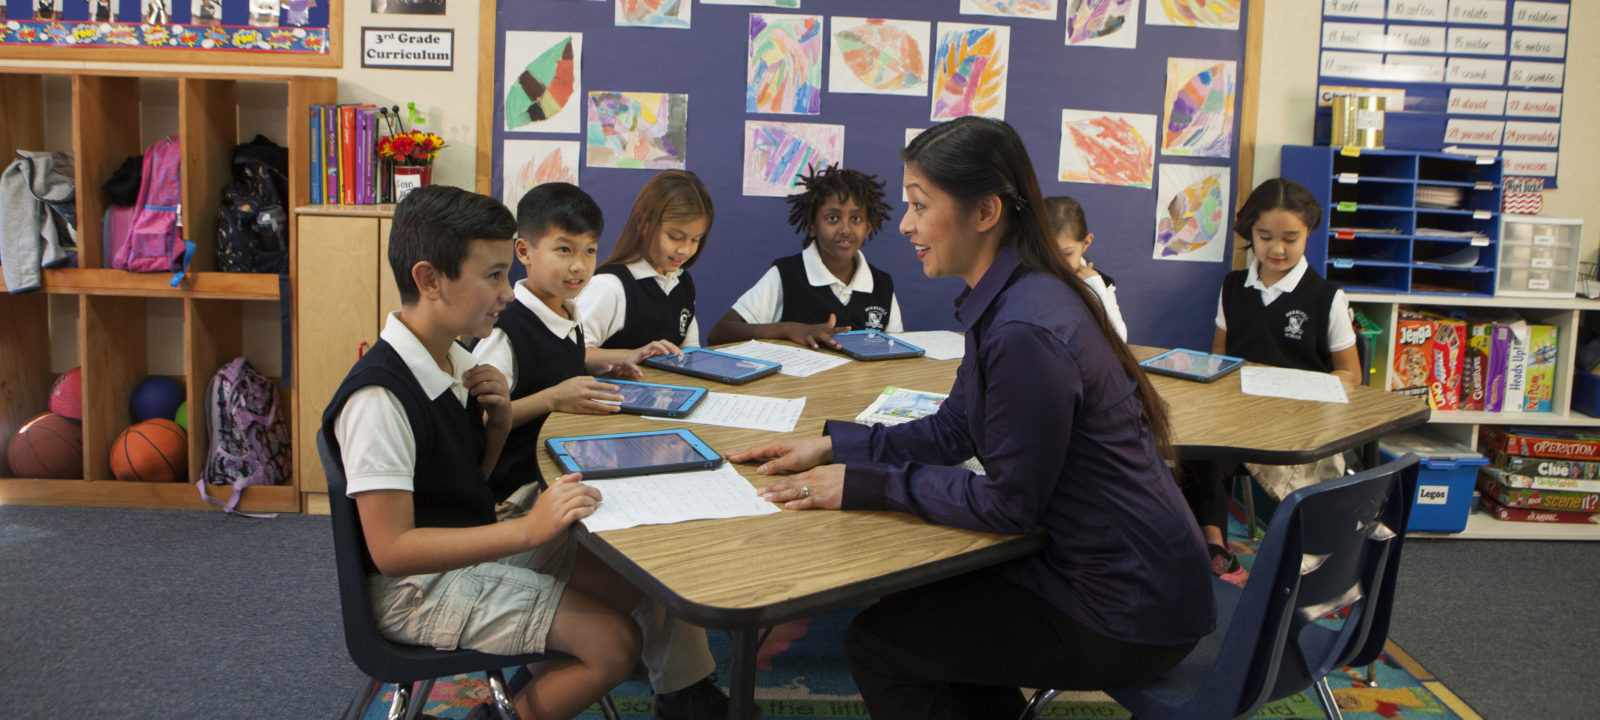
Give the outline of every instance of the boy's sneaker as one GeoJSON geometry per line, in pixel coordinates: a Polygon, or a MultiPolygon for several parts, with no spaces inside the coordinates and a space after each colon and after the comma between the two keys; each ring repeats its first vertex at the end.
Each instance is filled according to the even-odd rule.
{"type": "Polygon", "coordinates": [[[1220,579],[1240,587],[1244,586],[1249,574],[1230,550],[1226,546],[1208,543],[1213,573],[1220,579]]]}
{"type": "MultiPolygon", "coordinates": [[[[687,687],[674,692],[655,695],[654,716],[657,720],[721,720],[729,716],[729,697],[715,684],[716,676],[711,675],[687,687]]],[[[760,713],[753,709],[750,718],[758,717],[760,713]]]]}

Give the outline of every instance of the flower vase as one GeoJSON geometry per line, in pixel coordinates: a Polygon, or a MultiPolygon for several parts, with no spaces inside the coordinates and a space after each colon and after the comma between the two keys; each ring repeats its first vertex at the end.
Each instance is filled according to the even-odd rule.
{"type": "Polygon", "coordinates": [[[405,195],[416,188],[431,184],[432,165],[425,165],[421,166],[395,166],[394,171],[394,201],[398,202],[403,199],[405,195]]]}

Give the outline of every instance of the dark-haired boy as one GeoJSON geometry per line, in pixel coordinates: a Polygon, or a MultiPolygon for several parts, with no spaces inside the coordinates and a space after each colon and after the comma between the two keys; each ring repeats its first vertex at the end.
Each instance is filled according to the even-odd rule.
{"type": "MultiPolygon", "coordinates": [[[[540,496],[538,460],[540,430],[551,411],[596,414],[617,412],[622,397],[614,393],[617,387],[591,377],[605,374],[634,380],[641,376],[636,363],[650,356],[681,352],[674,344],[658,340],[635,350],[586,348],[575,299],[594,275],[599,238],[604,226],[602,211],[586,192],[568,183],[546,183],[529,190],[518,202],[515,253],[528,275],[515,286],[515,298],[500,315],[493,332],[473,350],[478,360],[503,372],[510,386],[512,429],[503,454],[490,479],[492,491],[515,512],[540,496]]],[[[655,717],[671,720],[727,717],[726,696],[708,679],[714,665],[704,630],[671,617],[655,602],[643,602],[632,613],[644,630],[644,659],[656,697],[655,717]]]]}
{"type": "Polygon", "coordinates": [[[903,329],[890,275],[868,264],[860,248],[881,230],[891,208],[883,201],[884,184],[871,175],[833,165],[800,177],[805,191],[789,196],[791,226],[804,235],[802,253],[777,259],[768,270],[709,331],[708,343],[713,345],[753,339],[786,339],[808,347],[838,347],[830,336],[853,328],[897,332],[903,329]]]}
{"type": "Polygon", "coordinates": [[[455,339],[488,334],[512,293],[506,280],[515,221],[497,200],[447,186],[430,186],[411,192],[395,210],[388,254],[403,308],[389,317],[377,343],[356,363],[323,414],[323,426],[346,473],[345,493],[355,502],[364,541],[363,556],[380,631],[393,642],[445,649],[466,648],[503,656],[557,650],[573,657],[540,664],[538,675],[513,698],[522,717],[572,717],[628,676],[641,650],[638,629],[626,614],[638,601],[638,592],[570,539],[570,525],[594,512],[601,495],[572,474],[557,479],[528,512],[496,522],[495,501],[485,477],[497,461],[510,426],[510,401],[504,377],[494,368],[477,364],[455,339]]]}

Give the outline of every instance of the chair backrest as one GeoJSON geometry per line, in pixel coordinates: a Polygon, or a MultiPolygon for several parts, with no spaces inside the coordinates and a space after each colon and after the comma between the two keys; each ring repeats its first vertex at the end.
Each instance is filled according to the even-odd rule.
{"type": "Polygon", "coordinates": [[[1288,495],[1274,513],[1223,643],[1212,678],[1239,687],[1238,704],[1231,717],[1247,717],[1269,701],[1302,692],[1335,668],[1369,663],[1378,657],[1386,638],[1409,505],[1406,488],[1415,488],[1418,458],[1409,454],[1374,469],[1302,488],[1288,495]],[[1327,617],[1342,612],[1342,619],[1327,621],[1327,617]]]}

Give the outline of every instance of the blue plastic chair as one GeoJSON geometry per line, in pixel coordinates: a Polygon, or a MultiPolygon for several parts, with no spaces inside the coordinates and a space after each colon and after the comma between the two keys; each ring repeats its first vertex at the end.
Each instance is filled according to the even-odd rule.
{"type": "MultiPolygon", "coordinates": [[[[1218,625],[1177,668],[1141,686],[1106,691],[1140,720],[1214,720],[1249,717],[1267,703],[1315,687],[1317,699],[1329,718],[1342,718],[1325,676],[1337,668],[1371,663],[1379,657],[1386,639],[1409,506],[1408,488],[1415,488],[1418,458],[1409,454],[1374,469],[1296,490],[1286,497],[1273,516],[1244,589],[1216,579],[1213,585],[1218,611],[1218,625]],[[1341,620],[1323,621],[1340,610],[1348,610],[1341,620]]],[[[1034,720],[1057,691],[1038,690],[1022,717],[1034,720]]]]}
{"type": "MultiPolygon", "coordinates": [[[[359,720],[382,683],[396,684],[396,692],[387,714],[388,720],[414,720],[419,717],[437,678],[479,672],[486,676],[494,704],[504,720],[518,720],[500,668],[570,657],[558,652],[503,656],[462,649],[444,650],[394,643],[382,636],[372,609],[361,553],[365,545],[354,502],[345,494],[346,479],[341,461],[332,452],[324,429],[317,434],[318,451],[326,477],[347,649],[353,661],[370,678],[345,711],[345,720],[359,720]]],[[[601,712],[609,720],[617,720],[617,713],[608,694],[600,699],[601,712]]]]}

